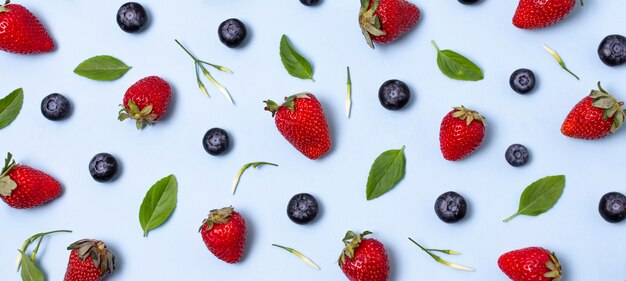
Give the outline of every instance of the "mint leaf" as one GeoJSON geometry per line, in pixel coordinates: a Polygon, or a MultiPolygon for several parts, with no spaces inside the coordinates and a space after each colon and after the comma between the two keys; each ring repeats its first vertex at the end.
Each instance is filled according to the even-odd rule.
{"type": "Polygon", "coordinates": [[[399,150],[388,150],[377,157],[372,166],[369,173],[366,189],[366,196],[367,200],[371,200],[381,196],[390,190],[401,180],[402,180],[405,174],[405,163],[404,146],[399,150]]]}
{"type": "Polygon", "coordinates": [[[177,193],[178,189],[177,185],[177,181],[174,175],[170,175],[156,182],[146,194],[140,208],[139,217],[140,223],[144,233],[144,237],[146,237],[149,231],[161,225],[170,215],[176,207],[177,199],[177,193]]]}
{"type": "Polygon", "coordinates": [[[38,269],[28,255],[27,255],[22,251],[20,251],[21,258],[22,260],[21,277],[23,281],[44,281],[43,273],[38,269]]]}
{"type": "Polygon", "coordinates": [[[434,41],[430,41],[437,50],[437,63],[439,68],[442,73],[452,79],[467,81],[478,81],[483,79],[484,77],[482,70],[474,63],[465,57],[451,50],[440,50],[434,41]]]}
{"type": "Polygon", "coordinates": [[[310,79],[314,81],[312,68],[309,62],[296,51],[289,42],[287,36],[283,34],[280,43],[280,54],[281,60],[285,68],[289,74],[295,77],[303,79],[310,79]]]}
{"type": "Polygon", "coordinates": [[[534,182],[525,189],[522,194],[520,200],[518,212],[503,221],[507,222],[517,216],[522,215],[537,216],[547,211],[554,206],[560,197],[564,189],[565,183],[565,176],[561,175],[556,176],[551,176],[545,177],[534,182]]]}
{"type": "Polygon", "coordinates": [[[131,67],[127,65],[119,59],[106,55],[92,57],[86,60],[81,63],[74,69],[74,73],[93,80],[104,81],[112,81],[117,79],[124,75],[131,67]]]}
{"type": "Polygon", "coordinates": [[[23,103],[23,92],[22,88],[20,88],[15,90],[5,97],[0,100],[0,129],[4,128],[14,121],[18,115],[22,107],[23,103]]]}

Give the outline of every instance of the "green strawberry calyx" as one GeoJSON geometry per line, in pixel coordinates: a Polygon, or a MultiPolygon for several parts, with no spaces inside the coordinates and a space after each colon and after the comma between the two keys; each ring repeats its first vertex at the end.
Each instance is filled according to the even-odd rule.
{"type": "Polygon", "coordinates": [[[159,115],[152,113],[153,107],[152,105],[145,106],[144,108],[140,109],[138,105],[134,101],[130,100],[127,107],[122,106],[119,112],[118,120],[123,121],[130,118],[136,120],[136,125],[137,129],[142,129],[146,124],[151,125],[155,123],[159,115]]]}
{"type": "Polygon", "coordinates": [[[11,11],[6,7],[5,6],[9,4],[10,4],[10,0],[5,1],[5,4],[1,5],[0,3],[0,13],[7,12],[11,11]]]}
{"type": "Polygon", "coordinates": [[[231,220],[231,216],[235,208],[231,207],[226,207],[221,209],[217,209],[211,210],[207,218],[203,221],[199,231],[200,232],[204,226],[207,231],[212,229],[214,225],[218,224],[216,225],[227,223],[231,220]]]}
{"type": "Polygon", "coordinates": [[[458,107],[453,107],[454,111],[452,114],[453,119],[454,118],[458,118],[466,121],[466,125],[469,126],[473,121],[477,121],[483,123],[484,126],[485,122],[483,122],[487,119],[481,115],[476,111],[468,109],[462,105],[458,107]]]}
{"type": "Polygon", "coordinates": [[[345,248],[343,249],[338,261],[339,267],[346,262],[346,255],[350,260],[354,259],[354,252],[359,246],[363,238],[364,237],[373,233],[369,231],[365,231],[359,235],[352,231],[348,231],[342,240],[345,244],[345,248]]]}
{"type": "Polygon", "coordinates": [[[550,255],[551,261],[546,262],[546,266],[550,271],[545,273],[543,276],[547,278],[552,278],[553,281],[557,281],[561,280],[561,267],[555,254],[554,253],[550,253],[550,255]]]}
{"type": "Polygon", "coordinates": [[[309,93],[305,92],[303,92],[285,98],[285,100],[283,104],[279,105],[275,102],[271,100],[262,101],[266,104],[266,107],[263,109],[272,113],[272,117],[274,117],[276,113],[281,107],[285,107],[291,111],[292,112],[296,111],[295,110],[295,100],[298,98],[305,98],[310,99],[309,93]]]}
{"type": "Polygon", "coordinates": [[[361,0],[361,6],[359,14],[359,23],[360,27],[368,45],[373,49],[375,48],[372,40],[371,36],[383,36],[387,34],[381,30],[381,23],[379,18],[375,13],[379,6],[379,0],[374,0],[370,7],[370,0],[361,0]]]}
{"type": "Polygon", "coordinates": [[[107,248],[104,242],[98,240],[86,239],[82,239],[71,244],[67,249],[69,250],[76,251],[79,259],[83,261],[87,258],[91,258],[94,266],[100,269],[100,278],[104,277],[112,273],[115,269],[115,258],[112,254],[107,248]]]}
{"type": "Polygon", "coordinates": [[[617,132],[623,124],[626,115],[624,110],[621,108],[624,104],[623,102],[619,102],[610,94],[602,88],[600,82],[598,82],[598,90],[592,90],[589,96],[592,100],[592,105],[595,107],[603,110],[603,119],[606,120],[613,117],[614,119],[613,123],[610,130],[612,134],[613,133],[617,132]]]}
{"type": "Polygon", "coordinates": [[[10,196],[17,187],[17,183],[10,178],[8,174],[10,173],[12,169],[18,165],[12,158],[12,154],[8,152],[5,162],[4,166],[0,172],[0,196],[10,196]]]}

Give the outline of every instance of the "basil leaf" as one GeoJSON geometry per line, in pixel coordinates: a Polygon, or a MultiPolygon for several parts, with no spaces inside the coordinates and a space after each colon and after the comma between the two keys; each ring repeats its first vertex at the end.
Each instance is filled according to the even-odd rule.
{"type": "Polygon", "coordinates": [[[18,115],[22,107],[23,103],[23,90],[24,89],[20,88],[15,90],[5,97],[0,100],[0,129],[4,128],[14,121],[18,115]]]}
{"type": "Polygon", "coordinates": [[[554,206],[560,197],[564,189],[565,183],[565,176],[561,175],[556,176],[551,176],[545,177],[534,182],[525,189],[522,194],[520,200],[518,212],[503,221],[507,222],[510,220],[519,215],[537,216],[547,211],[554,206]]]}
{"type": "Polygon", "coordinates": [[[177,185],[177,181],[174,175],[170,175],[155,183],[146,194],[140,208],[139,217],[140,223],[144,233],[144,237],[146,237],[149,231],[159,226],[168,218],[175,208],[177,201],[177,193],[178,189],[177,185]]]}
{"type": "Polygon", "coordinates": [[[291,45],[288,40],[287,36],[283,34],[280,43],[280,54],[281,60],[285,68],[289,74],[295,77],[303,79],[310,79],[314,81],[312,68],[309,62],[296,51],[291,45]]]}
{"type": "Polygon", "coordinates": [[[27,255],[22,251],[20,251],[22,263],[21,270],[21,277],[23,281],[44,281],[44,277],[42,272],[38,269],[28,255],[27,255]]]}
{"type": "Polygon", "coordinates": [[[74,69],[74,73],[93,80],[104,81],[112,81],[117,79],[124,75],[131,67],[127,65],[120,60],[111,56],[105,55],[92,57],[86,60],[81,63],[74,69]]]}
{"type": "Polygon", "coordinates": [[[465,57],[451,50],[440,50],[434,41],[431,41],[437,51],[437,63],[439,68],[442,73],[452,79],[467,81],[478,81],[483,79],[484,77],[482,70],[474,63],[465,57]]]}
{"type": "Polygon", "coordinates": [[[399,150],[388,150],[377,157],[372,166],[369,173],[366,190],[366,196],[367,200],[371,200],[381,196],[390,190],[401,180],[402,180],[405,174],[405,165],[404,146],[399,150]]]}

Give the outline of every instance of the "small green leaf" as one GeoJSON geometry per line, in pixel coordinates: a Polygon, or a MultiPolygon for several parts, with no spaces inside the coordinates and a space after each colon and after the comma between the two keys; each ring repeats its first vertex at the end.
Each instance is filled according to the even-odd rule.
{"type": "Polygon", "coordinates": [[[20,88],[15,90],[5,97],[0,100],[0,129],[1,129],[7,126],[16,119],[22,107],[23,101],[23,92],[22,88],[20,88]]]}
{"type": "Polygon", "coordinates": [[[280,43],[280,54],[281,60],[285,68],[289,74],[295,77],[303,79],[310,79],[314,81],[312,68],[309,62],[296,51],[289,42],[287,36],[283,34],[280,43]]]}
{"type": "Polygon", "coordinates": [[[44,277],[42,272],[38,269],[32,260],[22,251],[20,251],[22,262],[21,273],[21,277],[23,281],[44,281],[44,277]]]}
{"type": "Polygon", "coordinates": [[[482,70],[474,63],[465,57],[451,50],[440,50],[434,41],[430,41],[435,47],[437,51],[437,63],[440,70],[443,74],[452,79],[467,81],[478,81],[483,79],[484,77],[482,70]]]}
{"type": "Polygon", "coordinates": [[[252,166],[255,170],[258,166],[265,165],[278,166],[277,164],[266,162],[254,162],[243,165],[237,173],[233,182],[231,190],[233,195],[235,192],[239,182],[242,175],[248,168],[252,166]]]}
{"type": "Polygon", "coordinates": [[[120,60],[111,56],[105,55],[92,57],[86,60],[81,63],[74,69],[74,73],[93,80],[104,81],[112,81],[117,79],[124,75],[131,67],[127,65],[120,60]]]}
{"type": "Polygon", "coordinates": [[[400,150],[388,150],[377,157],[372,166],[369,173],[366,189],[366,196],[367,200],[371,200],[381,196],[393,188],[398,182],[402,180],[405,174],[405,164],[404,145],[400,150]]]}
{"type": "Polygon", "coordinates": [[[177,185],[177,181],[174,175],[169,175],[153,185],[147,193],[140,207],[139,218],[141,226],[146,237],[149,231],[161,225],[170,215],[176,207],[177,199],[177,193],[178,189],[177,185]]]}
{"type": "Polygon", "coordinates": [[[561,175],[551,176],[545,177],[534,182],[525,189],[522,194],[520,200],[518,212],[503,221],[507,222],[518,215],[522,215],[537,216],[547,211],[554,206],[560,197],[564,189],[565,183],[565,176],[561,175]]]}

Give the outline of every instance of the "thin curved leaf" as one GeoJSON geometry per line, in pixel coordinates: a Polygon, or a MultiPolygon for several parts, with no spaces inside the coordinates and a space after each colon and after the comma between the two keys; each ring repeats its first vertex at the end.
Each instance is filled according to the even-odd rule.
{"type": "Polygon", "coordinates": [[[366,189],[366,196],[367,200],[371,200],[381,196],[393,188],[398,182],[402,180],[405,174],[405,164],[404,145],[400,150],[388,150],[377,157],[372,166],[369,173],[366,189]]]}
{"type": "Polygon", "coordinates": [[[23,103],[23,90],[24,89],[20,88],[15,90],[5,97],[0,100],[0,129],[4,128],[14,121],[18,115],[22,107],[23,103]]]}
{"type": "Polygon", "coordinates": [[[21,273],[21,277],[23,281],[44,281],[44,277],[42,272],[38,269],[32,260],[22,251],[20,251],[22,262],[21,273]]]}
{"type": "Polygon", "coordinates": [[[281,60],[285,68],[289,74],[295,77],[303,79],[310,79],[314,81],[312,68],[309,62],[301,55],[297,52],[289,42],[287,36],[283,34],[280,43],[280,54],[281,60]]]}
{"type": "Polygon", "coordinates": [[[126,65],[124,62],[114,57],[106,55],[91,57],[81,63],[74,69],[74,73],[93,80],[104,81],[112,81],[118,79],[126,73],[131,67],[126,65]]]}
{"type": "Polygon", "coordinates": [[[140,224],[146,237],[149,231],[161,225],[170,215],[176,207],[177,199],[177,193],[178,189],[177,185],[177,181],[174,175],[170,175],[156,182],[146,194],[140,208],[139,216],[140,224]]]}
{"type": "Polygon", "coordinates": [[[440,50],[434,41],[431,41],[437,51],[437,63],[440,70],[443,74],[452,79],[466,81],[478,81],[483,79],[484,77],[482,70],[474,63],[465,57],[451,50],[440,50]]]}
{"type": "Polygon", "coordinates": [[[555,176],[548,176],[534,182],[525,189],[522,194],[520,200],[518,212],[503,221],[507,222],[517,216],[522,215],[537,216],[547,211],[554,206],[560,197],[564,189],[565,183],[565,175],[559,175],[555,176]]]}

